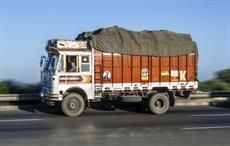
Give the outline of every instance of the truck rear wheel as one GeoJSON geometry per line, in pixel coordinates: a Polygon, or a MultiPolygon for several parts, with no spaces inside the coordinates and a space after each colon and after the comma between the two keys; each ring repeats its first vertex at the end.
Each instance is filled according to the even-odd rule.
{"type": "Polygon", "coordinates": [[[185,91],[181,92],[181,97],[186,98],[186,99],[190,97],[190,95],[191,91],[185,91]]]}
{"type": "Polygon", "coordinates": [[[158,115],[166,113],[169,107],[170,103],[169,104],[169,99],[166,95],[161,93],[159,93],[152,95],[149,99],[149,109],[153,114],[157,114],[158,115]]]}
{"type": "Polygon", "coordinates": [[[61,105],[63,113],[68,116],[70,117],[74,117],[78,116],[84,111],[85,103],[84,99],[83,98],[80,94],[74,93],[70,93],[72,94],[68,94],[63,100],[61,105]]]}

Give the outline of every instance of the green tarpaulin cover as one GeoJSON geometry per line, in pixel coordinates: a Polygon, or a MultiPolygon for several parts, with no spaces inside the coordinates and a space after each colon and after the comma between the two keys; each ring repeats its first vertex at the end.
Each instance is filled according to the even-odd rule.
{"type": "Polygon", "coordinates": [[[117,26],[107,28],[103,28],[90,32],[83,32],[77,36],[76,40],[85,40],[89,41],[90,47],[106,52],[115,53],[127,54],[136,55],[140,55],[163,56],[176,56],[188,54],[197,52],[197,47],[195,42],[194,42],[189,34],[170,32],[172,31],[163,30],[155,31],[157,30],[152,31],[146,30],[137,32],[125,29],[117,26]]]}

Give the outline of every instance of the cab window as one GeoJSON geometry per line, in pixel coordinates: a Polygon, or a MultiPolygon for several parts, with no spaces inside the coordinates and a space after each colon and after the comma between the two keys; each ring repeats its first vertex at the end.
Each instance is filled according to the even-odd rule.
{"type": "Polygon", "coordinates": [[[77,56],[67,55],[66,58],[66,72],[79,72],[79,57],[77,56]]]}
{"type": "Polygon", "coordinates": [[[88,55],[84,55],[82,56],[81,57],[81,71],[84,72],[90,72],[90,56],[88,55]]]}

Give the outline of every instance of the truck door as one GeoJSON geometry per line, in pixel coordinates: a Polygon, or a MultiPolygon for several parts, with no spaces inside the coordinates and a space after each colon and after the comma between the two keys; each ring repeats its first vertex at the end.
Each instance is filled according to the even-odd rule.
{"type": "Polygon", "coordinates": [[[85,90],[88,96],[88,99],[92,99],[94,98],[94,94],[93,77],[92,60],[91,53],[86,53],[84,54],[80,54],[79,58],[80,66],[79,64],[80,68],[80,71],[82,79],[81,83],[83,88],[84,86],[85,88],[85,90]]]}
{"type": "Polygon", "coordinates": [[[89,99],[93,98],[92,76],[91,60],[91,53],[89,52],[86,53],[81,53],[74,55],[62,55],[63,59],[61,61],[60,59],[59,68],[60,66],[59,73],[59,89],[65,91],[69,89],[70,88],[78,87],[82,89],[86,92],[87,96],[89,99]],[[63,62],[63,66],[62,64],[61,62],[63,62]]]}

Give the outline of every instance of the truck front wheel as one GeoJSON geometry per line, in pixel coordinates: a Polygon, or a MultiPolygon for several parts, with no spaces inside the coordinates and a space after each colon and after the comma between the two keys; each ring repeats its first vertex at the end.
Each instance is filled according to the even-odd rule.
{"type": "Polygon", "coordinates": [[[158,115],[166,113],[170,105],[169,101],[169,97],[164,94],[160,93],[159,93],[152,95],[149,99],[149,109],[153,114],[157,114],[158,115]]]}
{"type": "Polygon", "coordinates": [[[66,95],[66,96],[63,100],[61,105],[63,113],[66,115],[70,117],[75,117],[80,115],[84,110],[85,106],[85,102],[83,98],[80,94],[74,93],[73,93],[66,95]]]}

